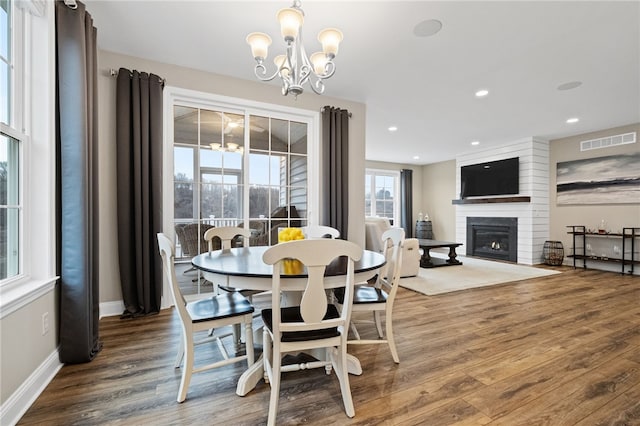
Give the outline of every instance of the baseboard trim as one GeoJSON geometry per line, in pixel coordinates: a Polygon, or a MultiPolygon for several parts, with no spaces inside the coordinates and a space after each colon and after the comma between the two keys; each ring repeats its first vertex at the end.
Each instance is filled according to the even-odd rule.
{"type": "MultiPolygon", "coordinates": [[[[118,316],[122,315],[125,309],[124,301],[120,300],[118,301],[104,302],[99,305],[100,318],[112,316],[118,316]]],[[[168,298],[162,297],[161,302],[161,309],[167,309],[173,307],[172,298],[168,298]]]]}
{"type": "Polygon", "coordinates": [[[62,367],[63,365],[59,360],[59,351],[57,347],[43,362],[2,405],[0,409],[0,424],[14,426],[40,395],[62,367]]]}
{"type": "Polygon", "coordinates": [[[101,318],[111,316],[121,316],[125,309],[124,302],[120,300],[121,301],[104,302],[99,304],[99,317],[101,318]]]}

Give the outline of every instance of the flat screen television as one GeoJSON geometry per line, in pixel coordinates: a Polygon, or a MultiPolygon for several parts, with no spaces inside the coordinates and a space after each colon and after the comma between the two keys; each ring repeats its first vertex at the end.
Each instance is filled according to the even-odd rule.
{"type": "Polygon", "coordinates": [[[505,195],[514,195],[519,193],[519,157],[483,163],[464,166],[461,167],[461,198],[476,196],[505,195]]]}

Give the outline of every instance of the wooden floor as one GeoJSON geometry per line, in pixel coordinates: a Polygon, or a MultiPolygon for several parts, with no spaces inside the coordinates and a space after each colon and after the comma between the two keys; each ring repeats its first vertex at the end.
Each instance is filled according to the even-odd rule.
{"type": "MultiPolygon", "coordinates": [[[[316,370],[285,374],[282,384],[278,424],[455,425],[640,425],[640,277],[566,268],[564,273],[515,283],[428,297],[401,288],[395,307],[394,324],[401,364],[394,364],[385,345],[351,347],[350,351],[361,360],[363,375],[350,377],[356,415],[352,420],[344,414],[337,378],[316,370]]],[[[119,320],[116,316],[101,320],[101,338],[105,347],[92,363],[64,367],[22,419],[21,424],[86,425],[90,424],[165,425],[169,424],[248,425],[265,424],[270,388],[263,382],[245,397],[235,396],[235,384],[244,367],[240,364],[194,375],[185,403],[175,402],[181,371],[172,367],[180,335],[177,315],[172,309],[147,319],[119,320]]],[[[209,358],[218,353],[202,347],[209,358]]]]}

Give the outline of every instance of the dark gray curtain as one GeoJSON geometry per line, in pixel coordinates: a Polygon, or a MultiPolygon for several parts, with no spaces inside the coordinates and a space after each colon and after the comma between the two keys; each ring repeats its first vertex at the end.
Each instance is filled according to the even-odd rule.
{"type": "Polygon", "coordinates": [[[125,310],[123,317],[151,314],[159,312],[161,304],[162,283],[161,259],[158,251],[156,234],[162,231],[162,101],[163,80],[156,75],[120,68],[117,79],[117,119],[116,123],[118,215],[118,233],[120,276],[125,310]]]}
{"type": "Polygon", "coordinates": [[[405,231],[405,238],[412,238],[413,223],[412,214],[413,209],[412,200],[412,169],[401,169],[400,190],[400,201],[401,215],[400,219],[401,223],[400,225],[405,231]]]}
{"type": "Polygon", "coordinates": [[[56,21],[56,211],[57,233],[57,273],[60,277],[60,361],[64,363],[80,363],[92,360],[101,348],[99,336],[98,225],[98,195],[97,76],[96,39],[97,31],[83,3],[77,1],[77,9],[68,8],[62,1],[56,1],[55,7],[56,21]]]}
{"type": "Polygon", "coordinates": [[[330,226],[339,230],[342,239],[348,239],[348,184],[349,159],[348,155],[349,141],[348,132],[349,125],[348,121],[350,115],[347,110],[326,106],[322,110],[322,165],[321,169],[323,184],[323,191],[321,201],[321,218],[322,224],[330,226]]]}

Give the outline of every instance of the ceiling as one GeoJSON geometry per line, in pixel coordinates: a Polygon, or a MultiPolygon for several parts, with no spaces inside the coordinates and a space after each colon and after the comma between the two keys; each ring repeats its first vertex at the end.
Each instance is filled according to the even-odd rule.
{"type": "MultiPolygon", "coordinates": [[[[519,1],[437,1],[305,1],[302,5],[306,15],[303,30],[307,52],[319,50],[316,34],[325,27],[338,27],[345,35],[336,59],[337,71],[326,83],[325,95],[366,103],[366,158],[372,160],[413,164],[426,164],[453,159],[460,153],[499,146],[528,137],[537,137],[548,140],[640,122],[640,2],[596,1],[577,2],[519,1]],[[431,18],[442,22],[442,30],[430,37],[414,36],[415,25],[431,18]],[[578,88],[558,91],[558,85],[576,81],[583,83],[578,88]],[[474,97],[478,89],[490,90],[485,98],[474,97]],[[566,124],[567,118],[580,118],[576,124],[566,124]],[[389,126],[397,126],[398,130],[390,133],[389,126]]],[[[254,30],[269,33],[274,40],[267,62],[284,50],[275,15],[279,9],[290,6],[291,1],[113,1],[85,0],[98,31],[98,45],[101,49],[255,81],[253,59],[244,37],[254,30]]],[[[318,96],[308,89],[300,96],[318,96]]]]}

